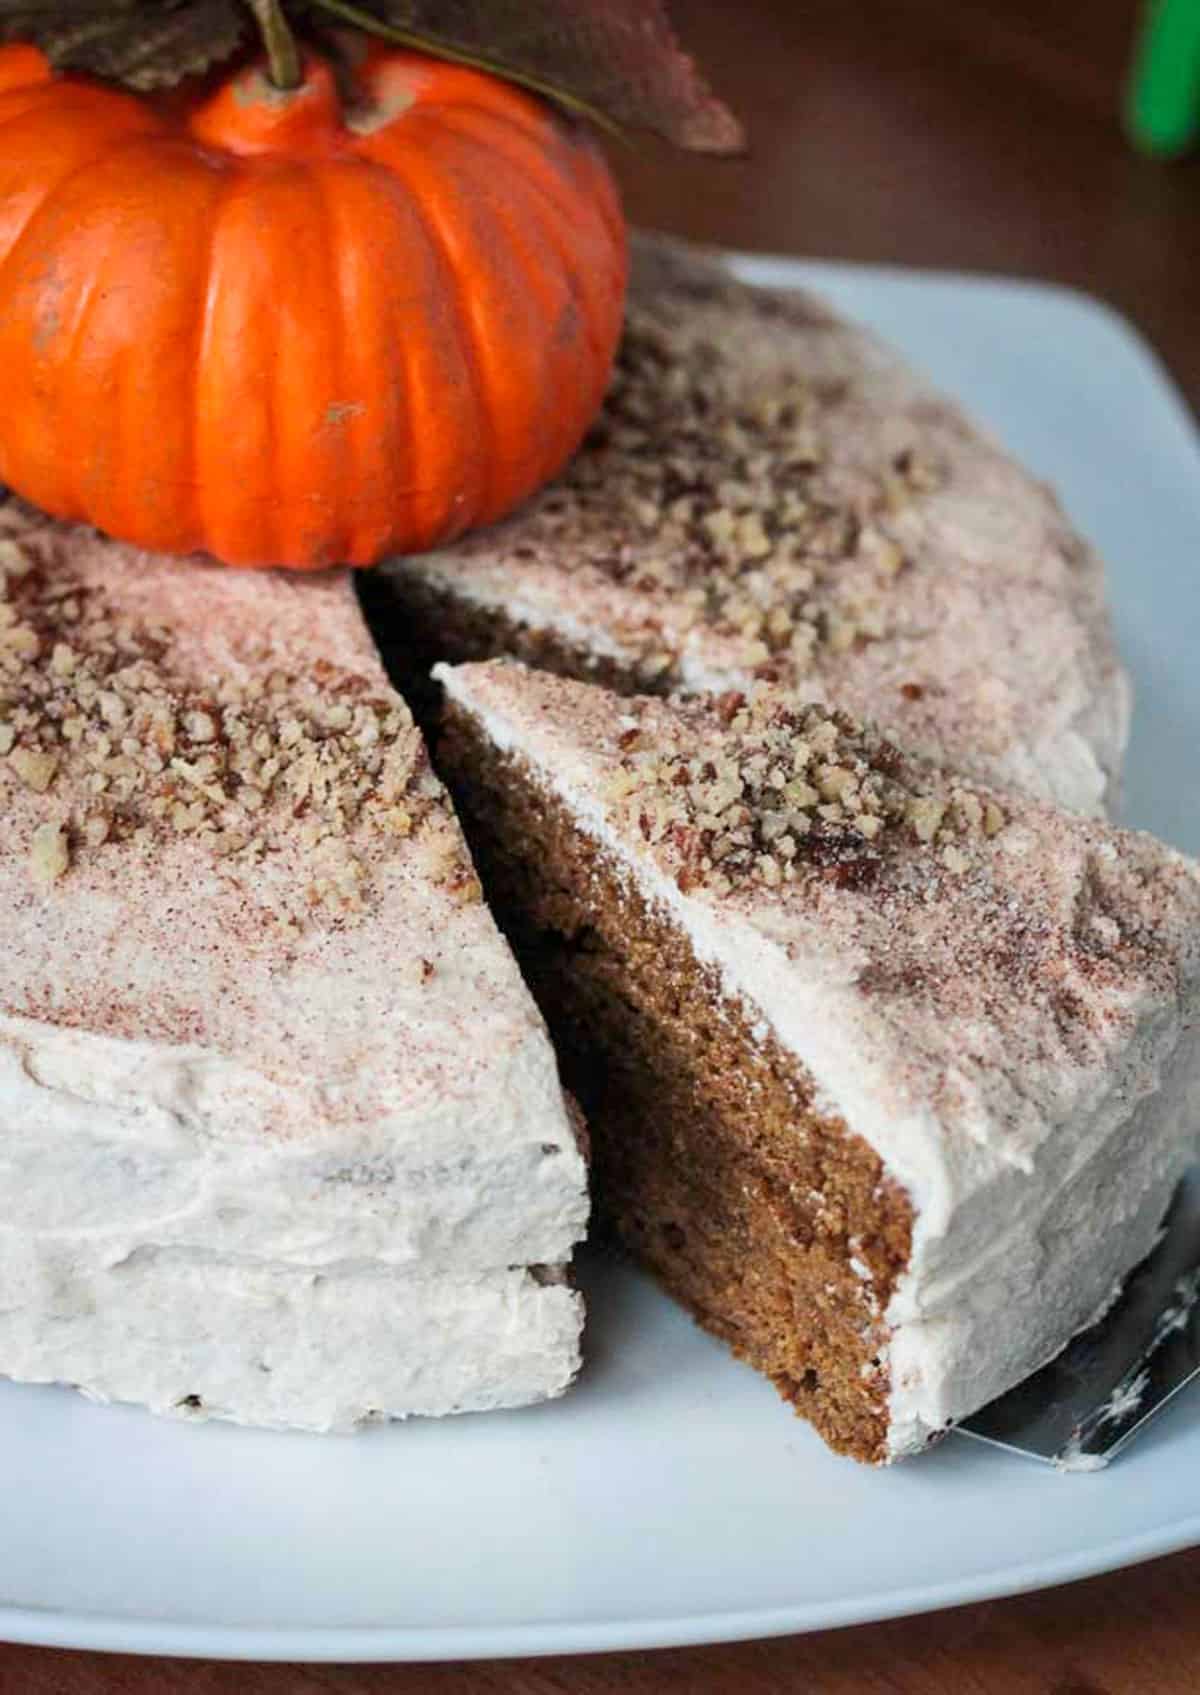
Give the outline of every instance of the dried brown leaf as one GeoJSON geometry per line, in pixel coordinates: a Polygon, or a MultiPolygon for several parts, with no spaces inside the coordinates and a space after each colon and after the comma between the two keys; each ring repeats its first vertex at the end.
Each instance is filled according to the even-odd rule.
{"type": "Polygon", "coordinates": [[[183,0],[178,4],[145,4],[143,0],[55,0],[33,5],[30,0],[0,0],[0,39],[29,41],[40,46],[56,69],[82,72],[115,81],[140,91],[174,85],[190,75],[199,74],[230,56],[247,38],[252,20],[238,0],[183,0]]]}
{"type": "MultiPolygon", "coordinates": [[[[662,0],[284,0],[292,25],[314,14],[369,29],[386,38],[494,72],[609,126],[648,129],[687,149],[720,153],[736,152],[744,144],[741,127],[679,44],[662,0]]],[[[0,40],[26,39],[42,47],[56,68],[86,72],[144,90],[171,85],[225,60],[250,38],[255,28],[246,0],[0,0],[0,40]]]]}
{"type": "MultiPolygon", "coordinates": [[[[450,0],[352,0],[356,9],[432,52],[473,63],[622,127],[649,129],[684,149],[717,153],[737,152],[745,143],[740,123],[709,87],[692,58],[681,47],[662,0],[450,0]]],[[[336,9],[322,0],[313,0],[318,9],[336,9]]],[[[348,19],[348,7],[337,5],[338,16],[348,19]]]]}

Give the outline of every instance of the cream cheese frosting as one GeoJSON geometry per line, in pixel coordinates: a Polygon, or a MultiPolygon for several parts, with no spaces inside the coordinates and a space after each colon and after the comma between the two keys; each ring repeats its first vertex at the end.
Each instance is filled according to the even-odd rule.
{"type": "Polygon", "coordinates": [[[569,471],[511,520],[435,554],[389,562],[367,588],[381,639],[454,661],[507,654],[635,692],[719,692],[767,681],[890,726],[907,747],[1086,813],[1103,810],[1119,771],[1128,734],[1130,691],[1113,644],[1099,559],[1069,524],[1055,498],[877,340],[805,294],[745,287],[718,264],[680,245],[645,239],[636,248],[627,333],[606,411],[569,471]]]}
{"type": "Polygon", "coordinates": [[[896,755],[891,776],[920,798],[861,887],[853,860],[838,881],[798,867],[794,880],[780,880],[784,855],[739,879],[695,871],[696,821],[672,820],[670,799],[629,793],[629,745],[686,757],[721,781],[728,706],[619,698],[599,689],[500,662],[437,669],[449,701],[475,719],[498,750],[520,758],[634,883],[685,931],[697,957],[805,1069],[823,1109],[872,1146],[913,1203],[911,1258],[881,1319],[888,1333],[890,1453],[899,1458],[1037,1369],[1106,1306],[1123,1278],[1150,1248],[1175,1184],[1196,1155],[1200,1100],[1200,868],[1158,842],[1004,792],[970,787],[917,759],[896,755]],[[983,820],[983,827],[942,840],[941,813],[983,820]]]}
{"type": "Polygon", "coordinates": [[[408,1276],[365,1262],[317,1270],[284,1263],[146,1246],[104,1268],[44,1260],[38,1287],[0,1295],[0,1353],[8,1375],[34,1382],[71,1381],[96,1400],[137,1402],[159,1413],[193,1419],[221,1418],[271,1428],[343,1433],[386,1418],[497,1410],[546,1399],[567,1390],[578,1368],[582,1301],[574,1289],[521,1268],[458,1275],[408,1276]]]}
{"type": "Polygon", "coordinates": [[[165,1405],[193,1355],[207,1357],[205,1303],[232,1336],[258,1288],[277,1289],[281,1328],[269,1394],[235,1348],[217,1400],[227,1417],[318,1425],[327,1404],[342,1424],[360,1416],[511,1403],[562,1389],[578,1361],[579,1301],[563,1286],[536,1283],[524,1268],[562,1264],[586,1228],[586,1167],[543,1024],[485,905],[457,823],[406,708],[387,685],[346,573],[300,579],[163,560],[48,521],[13,502],[0,508],[0,785],[4,971],[0,989],[0,1372],[64,1377],[90,1390],[165,1405]],[[161,1372],[138,1336],[152,1311],[163,1319],[161,1372]],[[285,1332],[306,1340],[307,1366],[284,1367],[285,1332]],[[354,1346],[330,1333],[362,1299],[354,1346]],[[335,1369],[363,1390],[334,1391],[321,1375],[335,1369]],[[411,1354],[372,1363],[374,1349],[411,1348],[411,1354]]]}

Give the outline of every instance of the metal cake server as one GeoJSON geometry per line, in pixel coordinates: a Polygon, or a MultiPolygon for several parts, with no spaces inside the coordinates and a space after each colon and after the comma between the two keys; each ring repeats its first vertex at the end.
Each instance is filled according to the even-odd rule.
{"type": "Polygon", "coordinates": [[[1128,1282],[1118,1301],[1097,1324],[1079,1336],[1049,1365],[957,1427],[960,1433],[1068,1471],[1094,1471],[1107,1465],[1178,1392],[1200,1375],[1200,1168],[1184,1180],[1174,1200],[1157,1247],[1128,1282]]]}

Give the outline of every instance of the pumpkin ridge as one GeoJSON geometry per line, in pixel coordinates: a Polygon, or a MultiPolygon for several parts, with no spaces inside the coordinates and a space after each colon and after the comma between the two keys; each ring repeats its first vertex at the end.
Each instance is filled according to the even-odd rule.
{"type": "MultiPolygon", "coordinates": [[[[286,386],[291,376],[285,351],[284,330],[287,321],[279,311],[263,314],[265,363],[273,376],[262,385],[266,417],[266,434],[269,471],[262,479],[270,489],[295,488],[289,476],[291,451],[286,386]]],[[[268,539],[264,555],[270,561],[286,557],[304,558],[307,569],[315,563],[330,564],[331,560],[313,561],[308,549],[292,554],[285,543],[289,526],[296,521],[286,502],[274,501],[264,509],[268,539]]],[[[301,189],[306,200],[311,201],[311,163],[270,159],[263,170],[277,191],[282,184],[301,189]]],[[[263,220],[269,230],[276,215],[274,209],[263,220]]],[[[305,349],[288,349],[293,357],[305,358],[305,349]]],[[[252,161],[246,176],[251,177],[259,161],[252,161]]],[[[235,285],[240,286],[241,276],[235,278],[235,285]]]]}
{"type": "MultiPolygon", "coordinates": [[[[538,433],[518,432],[525,440],[524,463],[507,455],[511,445],[505,438],[512,375],[487,354],[503,321],[497,317],[497,303],[472,290],[460,288],[455,297],[466,346],[480,376],[480,408],[488,426],[488,460],[492,466],[480,515],[486,523],[497,519],[503,488],[518,488],[523,499],[546,456],[546,436],[553,450],[555,425],[548,412],[559,413],[546,344],[536,336],[515,335],[514,365],[528,343],[537,348],[537,371],[521,388],[538,399],[531,415],[538,433]]],[[[505,180],[505,192],[496,201],[489,195],[472,195],[469,218],[455,217],[453,229],[464,249],[447,246],[447,262],[455,274],[503,276],[508,283],[500,291],[507,302],[517,302],[527,330],[533,316],[528,279],[503,211],[511,185],[505,180]]],[[[409,132],[428,137],[418,152],[440,205],[454,202],[461,180],[472,181],[476,171],[464,170],[459,139],[444,128],[438,111],[416,113],[409,132]]]]}
{"type": "MultiPolygon", "coordinates": [[[[77,298],[77,306],[68,354],[64,362],[64,369],[70,373],[79,373],[83,365],[77,356],[78,348],[86,340],[88,318],[101,282],[99,268],[95,267],[90,271],[77,298]]],[[[87,511],[88,499],[83,483],[88,463],[82,455],[67,455],[70,468],[66,481],[73,497],[68,516],[87,511]]],[[[75,412],[69,379],[64,397],[61,378],[59,386],[59,401],[60,423],[75,412]]]]}
{"type": "Polygon", "coordinates": [[[46,97],[50,85],[43,83],[16,86],[0,91],[0,130],[9,123],[18,121],[32,112],[36,113],[39,106],[51,104],[46,97]]]}
{"type": "MultiPolygon", "coordinates": [[[[595,188],[608,186],[605,168],[592,153],[581,159],[547,158],[543,150],[531,159],[508,156],[525,187],[535,189],[542,206],[542,227],[568,274],[583,315],[583,325],[593,357],[607,370],[613,352],[601,330],[596,298],[581,289],[581,263],[563,236],[567,228],[577,231],[580,224],[580,195],[574,172],[580,163],[588,165],[588,176],[599,176],[595,188]]],[[[582,212],[590,224],[590,236],[610,246],[609,258],[620,258],[623,281],[625,264],[625,226],[615,190],[595,195],[582,212]]],[[[475,131],[475,122],[499,128],[504,119],[480,106],[473,111],[460,106],[447,116],[446,127],[476,140],[484,159],[493,151],[493,141],[475,131]],[[464,116],[469,124],[460,124],[464,116]]],[[[597,289],[603,278],[597,272],[597,289]]]]}
{"type": "MultiPolygon", "coordinates": [[[[496,425],[494,458],[501,470],[501,485],[521,501],[564,463],[583,431],[563,419],[561,371],[554,343],[543,333],[548,322],[541,312],[537,288],[529,286],[527,244],[521,240],[512,202],[515,193],[523,192],[522,174],[501,156],[508,169],[500,173],[499,192],[478,197],[471,218],[456,225],[472,252],[495,270],[501,265],[514,285],[501,290],[501,301],[464,315],[475,347],[495,345],[505,296],[520,304],[522,330],[514,335],[517,352],[515,370],[524,372],[524,382],[482,353],[480,359],[491,418],[496,425]],[[509,415],[514,387],[524,396],[539,396],[539,403],[525,410],[525,428],[518,433],[529,446],[521,459],[509,455],[497,421],[509,415]]],[[[422,160],[457,192],[460,181],[471,182],[482,167],[497,177],[496,158],[483,155],[474,139],[442,124],[439,108],[415,115],[410,133],[431,137],[419,149],[422,160]]],[[[502,513],[493,477],[483,521],[495,521],[502,513]]],[[[558,277],[570,299],[575,300],[561,271],[558,277]]],[[[465,262],[461,254],[450,262],[460,267],[465,262]]]]}
{"type": "Polygon", "coordinates": [[[119,113],[128,120],[137,119],[125,138],[166,135],[170,130],[155,109],[147,103],[104,89],[51,81],[17,86],[0,92],[0,128],[36,112],[39,105],[54,110],[56,116],[72,117],[86,127],[95,128],[98,114],[119,113]],[[18,109],[6,112],[5,108],[10,102],[18,109]],[[64,106],[66,101],[73,101],[73,106],[64,106]]]}
{"type": "MultiPolygon", "coordinates": [[[[197,474],[191,450],[194,414],[191,388],[173,393],[169,420],[147,428],[143,396],[162,364],[174,364],[175,336],[190,336],[196,315],[194,294],[189,308],[174,311],[174,326],[164,347],[155,306],[143,299],[139,331],[109,357],[102,401],[108,416],[103,447],[77,458],[76,502],[105,532],[126,536],[138,545],[157,552],[164,526],[191,552],[197,544],[197,474]],[[172,439],[173,449],[164,457],[159,451],[165,437],[172,439]],[[186,445],[183,457],[178,452],[178,431],[181,424],[186,445]]],[[[190,196],[186,220],[170,195],[177,160],[218,199],[227,191],[230,172],[199,156],[187,137],[169,132],[138,138],[147,158],[137,167],[140,190],[135,221],[116,227],[116,238],[103,245],[91,269],[63,366],[64,372],[86,372],[88,344],[112,345],[112,312],[98,316],[110,291],[133,297],[145,270],[136,262],[137,243],[127,241],[128,229],[143,231],[155,279],[199,276],[196,250],[185,238],[198,231],[201,258],[206,251],[206,221],[190,196]]],[[[62,385],[60,407],[64,421],[82,417],[96,402],[95,382],[75,393],[69,381],[62,385]]],[[[189,374],[195,367],[191,358],[179,362],[189,374]]]]}
{"type": "Polygon", "coordinates": [[[41,49],[30,44],[10,42],[0,46],[0,99],[9,93],[47,84],[52,80],[53,74],[49,62],[41,49]]]}
{"type": "MultiPolygon", "coordinates": [[[[43,233],[40,226],[62,216],[56,202],[83,179],[108,169],[114,156],[133,149],[158,133],[152,129],[123,136],[116,144],[76,164],[54,183],[31,212],[0,259],[0,299],[14,272],[43,233]]],[[[84,457],[71,452],[70,421],[76,415],[87,417],[91,408],[76,409],[62,402],[62,376],[57,374],[45,408],[48,426],[55,438],[54,465],[59,481],[58,494],[41,500],[33,490],[30,497],[58,517],[70,520],[82,519],[90,509],[82,481],[86,465],[84,457]]],[[[99,286],[98,269],[90,268],[74,297],[70,349],[59,368],[78,373],[82,363],[74,355],[81,344],[85,319],[99,286]]]]}
{"type": "MultiPolygon", "coordinates": [[[[337,316],[330,335],[331,357],[330,373],[332,392],[337,395],[350,393],[350,386],[345,379],[347,328],[346,312],[341,289],[327,168],[323,162],[314,165],[309,172],[310,186],[322,239],[316,243],[326,261],[328,311],[337,316]]],[[[352,501],[347,504],[343,496],[352,493],[358,481],[357,457],[349,437],[341,437],[344,444],[337,457],[337,471],[333,482],[335,506],[352,512],[352,501]]],[[[353,513],[348,521],[340,553],[351,554],[357,552],[356,523],[353,513]]],[[[337,560],[331,559],[326,562],[333,565],[337,560]]]]}
{"type": "MultiPolygon", "coordinates": [[[[442,228],[438,211],[427,203],[425,183],[414,169],[408,149],[397,147],[384,168],[404,185],[445,283],[444,296],[456,328],[455,340],[472,390],[476,422],[486,439],[484,451],[478,456],[489,468],[480,485],[474,510],[465,518],[468,523],[490,508],[493,496],[494,467],[499,447],[497,423],[493,415],[485,372],[470,318],[463,305],[454,257],[442,228]]],[[[377,132],[376,143],[387,132],[377,132]]],[[[431,192],[438,186],[430,183],[431,192]]]]}
{"type": "MultiPolygon", "coordinates": [[[[413,505],[422,548],[432,546],[476,521],[483,498],[482,455],[446,460],[445,445],[413,409],[413,397],[429,395],[429,370],[423,369],[422,346],[426,334],[418,317],[418,334],[410,313],[402,312],[398,289],[378,283],[380,307],[389,325],[388,340],[400,360],[404,405],[393,417],[396,452],[407,473],[402,483],[396,475],[389,478],[394,492],[413,505]],[[452,472],[457,479],[458,499],[446,502],[446,478],[452,472]]],[[[425,301],[417,306],[423,312],[435,277],[437,301],[442,310],[440,337],[451,346],[462,383],[446,382],[446,406],[455,392],[473,438],[478,434],[480,400],[476,377],[462,339],[459,315],[445,285],[447,260],[404,173],[381,159],[359,156],[353,160],[352,178],[360,192],[392,200],[411,224],[412,236],[398,238],[396,276],[405,275],[424,284],[425,301]],[[414,238],[421,243],[421,267],[414,265],[405,248],[414,238]]],[[[359,229],[345,205],[338,212],[347,235],[340,245],[343,255],[358,254],[358,262],[372,280],[388,273],[386,265],[363,258],[359,229]]],[[[389,529],[388,548],[395,547],[395,523],[389,529]]]]}
{"type": "Polygon", "coordinates": [[[403,105],[400,116],[387,126],[397,130],[416,116],[425,117],[448,110],[492,110],[528,135],[533,145],[543,145],[573,121],[567,114],[553,111],[542,97],[513,83],[499,82],[491,73],[422,54],[415,50],[372,47],[360,72],[362,86],[370,92],[371,102],[385,109],[394,103],[394,94],[384,86],[397,69],[420,73],[412,98],[403,105]]]}
{"type": "MultiPolygon", "coordinates": [[[[60,443],[58,463],[64,491],[55,507],[55,516],[73,520],[87,509],[86,497],[81,482],[84,469],[84,460],[70,451],[68,442],[62,439],[64,418],[70,418],[72,408],[61,401],[62,380],[60,376],[54,385],[54,413],[51,426],[60,443]]],[[[73,356],[82,339],[84,321],[99,284],[97,271],[91,270],[75,297],[69,354],[63,364],[67,370],[78,370],[78,363],[73,356]]],[[[0,264],[0,287],[3,283],[5,267],[0,264]]],[[[13,253],[18,244],[14,242],[13,253]]]]}
{"type": "MultiPolygon", "coordinates": [[[[273,423],[281,487],[302,487],[313,448],[313,433],[321,427],[304,415],[313,369],[317,368],[316,392],[336,397],[346,394],[341,378],[345,331],[324,178],[330,161],[312,160],[297,174],[296,187],[309,209],[303,223],[312,245],[304,260],[307,291],[324,302],[320,323],[313,325],[303,347],[275,360],[273,423]],[[297,383],[297,368],[303,364],[306,381],[297,383]],[[302,400],[296,393],[297,387],[306,391],[302,400]]],[[[331,566],[353,550],[351,517],[342,518],[341,534],[314,545],[304,534],[306,506],[286,508],[280,504],[277,556],[306,558],[314,567],[331,566]]],[[[349,515],[356,481],[352,452],[336,444],[317,476],[325,505],[349,515]],[[336,467],[331,478],[328,465],[336,467]]],[[[331,433],[334,444],[343,442],[336,426],[331,433]]]]}
{"type": "MultiPolygon", "coordinates": [[[[268,517],[266,501],[255,485],[247,483],[238,459],[244,439],[229,414],[236,413],[239,426],[246,396],[230,396],[224,356],[230,336],[228,320],[236,311],[241,275],[229,252],[237,249],[238,220],[244,216],[243,204],[256,186],[256,174],[231,157],[233,167],[210,220],[210,236],[206,267],[201,352],[195,388],[196,446],[194,462],[201,548],[211,553],[237,552],[236,563],[243,564],[248,553],[266,557],[263,539],[268,517]],[[229,438],[218,443],[213,440],[213,420],[228,420],[229,438]],[[247,530],[254,540],[252,549],[246,541],[247,530]],[[227,447],[229,459],[225,460],[221,451],[227,447]]],[[[259,429],[254,457],[261,464],[263,434],[271,441],[270,388],[264,383],[254,393],[259,429]]],[[[245,353],[261,360],[258,347],[245,353]]]]}
{"type": "MultiPolygon", "coordinates": [[[[388,251],[381,252],[378,264],[364,263],[357,232],[361,205],[357,198],[350,208],[344,204],[349,192],[392,193],[396,187],[386,172],[351,155],[322,166],[322,194],[329,223],[334,282],[342,328],[340,347],[346,394],[370,393],[370,371],[375,348],[351,332],[360,316],[368,327],[379,319],[380,308],[357,311],[363,286],[380,291],[380,275],[387,270],[388,251]]],[[[390,544],[391,532],[377,509],[376,490],[385,481],[394,493],[397,487],[396,466],[406,458],[411,462],[413,450],[403,404],[394,390],[388,394],[380,416],[366,418],[370,433],[365,447],[358,439],[355,421],[347,422],[347,439],[353,446],[351,469],[356,490],[370,492],[365,518],[357,503],[349,524],[347,557],[357,561],[378,556],[380,546],[390,544]]],[[[399,327],[393,325],[388,338],[397,349],[401,346],[399,327]]]]}
{"type": "Polygon", "coordinates": [[[579,215],[569,175],[569,160],[547,157],[547,150],[503,114],[482,106],[469,107],[464,104],[437,112],[437,121],[440,127],[464,137],[470,137],[492,160],[499,151],[529,186],[536,188],[556,217],[574,219],[579,215]],[[491,137],[478,133],[480,127],[492,131],[491,137]],[[516,143],[511,151],[505,143],[516,143]]]}
{"type": "Polygon", "coordinates": [[[37,218],[49,209],[55,197],[82,176],[107,164],[113,155],[146,140],[148,135],[161,140],[160,131],[148,131],[127,136],[101,154],[94,154],[74,165],[52,183],[33,207],[29,215],[0,257],[0,290],[4,285],[6,271],[37,218]]]}
{"type": "MultiPolygon", "coordinates": [[[[581,405],[598,406],[600,396],[591,392],[594,386],[589,380],[589,368],[598,362],[607,366],[608,353],[593,336],[593,314],[586,309],[578,267],[569,260],[552,206],[535,192],[537,185],[522,171],[517,171],[508,190],[518,204],[511,208],[500,207],[495,215],[531,298],[539,298],[537,273],[519,239],[522,224],[536,228],[538,239],[546,246],[555,263],[556,275],[570,304],[576,333],[584,343],[575,354],[572,373],[581,405]]],[[[578,443],[578,433],[563,426],[560,409],[554,407],[548,419],[545,440],[536,466],[539,484],[559,471],[578,443]]],[[[438,113],[439,125],[461,146],[468,148],[485,168],[489,154],[486,145],[468,130],[456,124],[442,124],[438,113]]],[[[605,235],[600,227],[588,237],[605,235]]]]}
{"type": "MultiPolygon", "coordinates": [[[[209,208],[203,231],[203,246],[196,254],[196,292],[191,315],[194,319],[192,372],[203,370],[210,325],[209,298],[217,230],[235,182],[234,172],[226,170],[219,173],[219,184],[209,208]]],[[[193,551],[207,530],[205,499],[200,480],[201,384],[193,378],[190,382],[185,406],[186,422],[184,460],[181,493],[185,491],[188,503],[188,530],[193,540],[193,551]]]]}
{"type": "MultiPolygon", "coordinates": [[[[553,249],[578,312],[592,359],[607,367],[611,352],[601,339],[598,325],[583,293],[578,264],[572,261],[561,231],[564,217],[578,218],[578,210],[557,202],[542,178],[559,175],[547,169],[532,176],[525,160],[511,160],[517,167],[520,191],[528,191],[538,205],[539,232],[553,249]]],[[[453,113],[439,114],[440,125],[475,147],[483,164],[488,164],[493,151],[488,142],[454,120],[458,115],[473,116],[460,106],[453,113]]],[[[608,239],[609,232],[602,219],[597,218],[597,233],[608,239]]],[[[478,107],[478,116],[490,120],[492,114],[478,107]]]]}
{"type": "MultiPolygon", "coordinates": [[[[425,209],[405,175],[400,170],[369,159],[370,168],[377,173],[384,192],[401,195],[419,233],[429,267],[442,280],[441,301],[451,326],[450,337],[469,398],[469,412],[472,430],[479,430],[482,413],[482,398],[479,373],[473,361],[472,350],[464,343],[459,305],[455,293],[457,286],[443,246],[425,209]]],[[[439,478],[429,475],[428,433],[410,418],[405,431],[408,472],[406,491],[420,503],[436,495],[439,478]]],[[[395,342],[402,351],[405,384],[410,394],[419,388],[422,379],[414,374],[414,355],[419,356],[411,324],[400,310],[394,294],[388,302],[395,342]]],[[[470,488],[469,513],[463,524],[476,520],[485,489],[482,477],[477,473],[470,488]]],[[[434,545],[451,527],[444,514],[436,532],[429,524],[426,545],[434,545]]]]}

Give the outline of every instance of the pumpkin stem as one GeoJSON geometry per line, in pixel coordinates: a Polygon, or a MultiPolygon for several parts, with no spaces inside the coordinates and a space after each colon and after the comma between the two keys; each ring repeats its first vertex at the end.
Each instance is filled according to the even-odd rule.
{"type": "Polygon", "coordinates": [[[291,91],[300,87],[303,80],[302,62],[298,47],[279,0],[248,0],[257,23],[268,58],[270,80],[274,87],[282,91],[291,91]]]}

